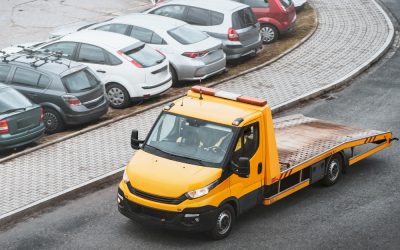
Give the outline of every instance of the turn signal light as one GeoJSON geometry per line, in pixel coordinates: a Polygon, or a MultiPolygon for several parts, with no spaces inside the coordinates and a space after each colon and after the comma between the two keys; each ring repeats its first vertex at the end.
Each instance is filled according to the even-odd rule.
{"type": "Polygon", "coordinates": [[[9,133],[9,129],[8,122],[7,120],[0,120],[0,134],[7,134],[9,133]]]}

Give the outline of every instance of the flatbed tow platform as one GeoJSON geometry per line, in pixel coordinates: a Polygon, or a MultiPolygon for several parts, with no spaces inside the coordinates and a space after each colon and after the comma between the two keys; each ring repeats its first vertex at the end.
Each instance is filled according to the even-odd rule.
{"type": "Polygon", "coordinates": [[[367,157],[390,146],[392,140],[392,133],[368,129],[356,128],[326,121],[308,117],[298,114],[285,117],[274,119],[274,126],[281,174],[277,183],[277,189],[271,197],[265,197],[264,204],[268,205],[296,191],[321,179],[325,173],[321,169],[326,169],[324,164],[326,159],[338,153],[342,154],[346,168],[367,157]],[[357,155],[355,155],[355,149],[359,147],[368,144],[372,145],[362,151],[357,155]],[[349,154],[344,154],[344,150],[349,150],[349,154]]]}

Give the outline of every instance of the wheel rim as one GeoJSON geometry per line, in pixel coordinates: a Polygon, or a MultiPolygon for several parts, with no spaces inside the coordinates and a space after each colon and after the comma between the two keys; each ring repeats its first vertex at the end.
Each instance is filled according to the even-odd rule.
{"type": "Polygon", "coordinates": [[[334,181],[338,178],[340,169],[339,168],[339,163],[337,159],[335,159],[331,161],[328,167],[328,176],[329,180],[333,182],[334,181]]]}
{"type": "Polygon", "coordinates": [[[218,233],[222,235],[227,233],[229,230],[231,226],[232,220],[231,213],[226,210],[224,210],[224,211],[220,213],[217,219],[217,221],[218,233]]]}
{"type": "Polygon", "coordinates": [[[119,106],[124,103],[125,99],[125,96],[122,90],[114,87],[115,88],[110,88],[108,91],[108,98],[111,104],[113,104],[115,106],[119,106]]]}
{"type": "Polygon", "coordinates": [[[51,131],[53,131],[57,129],[59,122],[55,114],[47,112],[45,112],[43,118],[46,129],[46,130],[51,131]]]}
{"type": "Polygon", "coordinates": [[[275,38],[275,34],[274,30],[270,27],[266,26],[267,27],[262,27],[260,31],[262,38],[263,42],[270,42],[275,38]]]}

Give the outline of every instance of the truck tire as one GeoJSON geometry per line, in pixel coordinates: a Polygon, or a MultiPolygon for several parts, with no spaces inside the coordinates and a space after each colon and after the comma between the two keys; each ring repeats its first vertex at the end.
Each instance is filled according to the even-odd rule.
{"type": "Polygon", "coordinates": [[[106,84],[106,91],[108,99],[112,108],[121,109],[128,107],[131,103],[130,98],[130,96],[128,92],[122,85],[116,83],[106,84]]]}
{"type": "Polygon", "coordinates": [[[65,125],[63,120],[61,116],[58,112],[53,109],[49,108],[45,108],[43,114],[43,121],[45,126],[45,130],[46,134],[52,134],[63,131],[65,129],[65,125]]]}
{"type": "Polygon", "coordinates": [[[214,240],[220,240],[226,238],[230,233],[234,224],[235,220],[235,212],[232,206],[228,204],[225,204],[218,209],[218,212],[215,218],[215,225],[208,233],[209,237],[214,240]]]}
{"type": "Polygon", "coordinates": [[[325,186],[331,186],[335,184],[338,180],[340,177],[341,173],[343,169],[343,162],[342,157],[338,154],[336,154],[332,156],[327,160],[327,165],[326,173],[324,177],[321,181],[321,183],[325,186]]]}

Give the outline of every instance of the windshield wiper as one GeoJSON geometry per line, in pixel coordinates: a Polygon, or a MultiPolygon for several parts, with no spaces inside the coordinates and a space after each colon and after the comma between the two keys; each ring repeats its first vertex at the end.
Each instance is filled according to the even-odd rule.
{"type": "Polygon", "coordinates": [[[14,109],[10,109],[5,111],[1,113],[0,114],[5,114],[14,112],[23,110],[24,111],[27,109],[25,108],[16,108],[14,109]]]}
{"type": "Polygon", "coordinates": [[[181,158],[192,161],[198,163],[198,165],[205,166],[204,162],[198,159],[194,159],[189,157],[178,155],[172,154],[162,150],[156,147],[146,144],[145,146],[149,147],[158,151],[164,154],[168,155],[172,157],[181,158]]]}
{"type": "Polygon", "coordinates": [[[201,160],[188,157],[179,155],[176,156],[178,157],[192,161],[198,163],[198,165],[205,166],[204,162],[201,160]]]}

